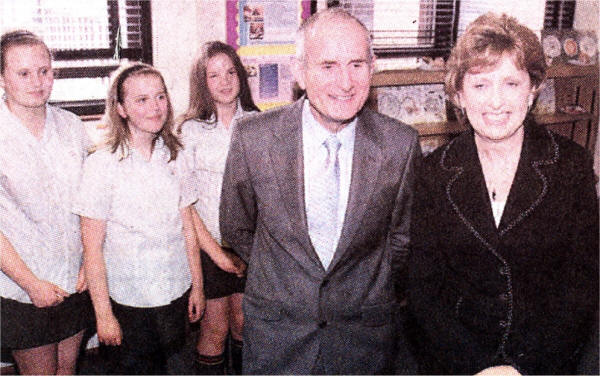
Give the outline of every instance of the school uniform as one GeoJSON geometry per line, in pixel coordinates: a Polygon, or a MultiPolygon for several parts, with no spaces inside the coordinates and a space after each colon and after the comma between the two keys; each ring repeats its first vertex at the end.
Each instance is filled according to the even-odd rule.
{"type": "Polygon", "coordinates": [[[8,108],[5,101],[0,101],[0,231],[8,240],[23,261],[37,278],[51,282],[72,295],[56,307],[38,308],[33,305],[27,293],[5,273],[0,273],[1,316],[2,348],[25,349],[58,342],[75,334],[89,325],[91,303],[87,294],[78,294],[75,289],[82,258],[82,250],[79,217],[71,213],[71,202],[77,186],[90,142],[82,122],[76,115],[52,106],[46,106],[46,121],[41,139],[37,139],[8,108]]]}
{"type": "MultiPolygon", "coordinates": [[[[221,235],[219,227],[219,208],[223,176],[233,130],[237,121],[243,117],[255,111],[243,111],[240,102],[228,130],[215,116],[208,120],[189,120],[183,123],[181,129],[185,150],[188,154],[197,177],[198,194],[199,198],[195,205],[196,210],[213,238],[227,250],[228,245],[222,243],[221,235]]],[[[243,293],[245,286],[245,278],[239,278],[235,274],[226,272],[219,268],[206,253],[202,252],[201,256],[203,272],[205,295],[207,299],[215,299],[231,295],[235,293],[243,293]]]]}
{"type": "Polygon", "coordinates": [[[93,153],[86,161],[79,191],[72,210],[82,216],[106,221],[106,234],[103,249],[109,293],[114,313],[121,326],[123,338],[120,350],[122,373],[149,373],[164,372],[163,368],[156,368],[180,349],[184,341],[187,312],[187,292],[191,285],[191,274],[186,252],[180,209],[195,203],[197,197],[191,173],[182,152],[175,161],[169,161],[170,152],[161,139],[157,139],[150,161],[146,159],[133,147],[127,155],[105,149],[93,153]]]}

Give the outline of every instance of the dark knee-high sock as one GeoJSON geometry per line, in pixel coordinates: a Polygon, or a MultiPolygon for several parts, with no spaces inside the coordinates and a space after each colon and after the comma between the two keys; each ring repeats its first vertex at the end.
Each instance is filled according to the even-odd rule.
{"type": "Polygon", "coordinates": [[[213,356],[198,354],[196,362],[196,370],[199,375],[221,375],[225,374],[225,370],[224,353],[219,355],[213,356]]]}
{"type": "Polygon", "coordinates": [[[242,354],[243,342],[232,338],[231,341],[231,349],[232,367],[235,374],[240,375],[242,374],[242,354]]]}

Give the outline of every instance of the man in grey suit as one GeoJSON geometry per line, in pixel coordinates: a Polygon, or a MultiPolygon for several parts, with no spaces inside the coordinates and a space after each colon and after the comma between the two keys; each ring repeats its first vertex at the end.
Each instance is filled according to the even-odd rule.
{"type": "Polygon", "coordinates": [[[249,264],[244,303],[244,326],[243,370],[249,374],[372,374],[392,371],[396,330],[393,310],[396,303],[392,278],[393,270],[403,268],[407,250],[414,164],[421,157],[416,132],[408,126],[363,107],[368,97],[374,62],[369,33],[359,21],[339,8],[318,12],[302,24],[298,32],[294,76],[307,95],[291,105],[246,118],[237,124],[233,137],[224,178],[220,215],[222,236],[249,264]]]}

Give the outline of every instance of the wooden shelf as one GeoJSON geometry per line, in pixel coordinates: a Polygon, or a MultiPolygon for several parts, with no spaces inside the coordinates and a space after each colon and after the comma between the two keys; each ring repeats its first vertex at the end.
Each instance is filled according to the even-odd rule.
{"type": "MultiPolygon", "coordinates": [[[[467,127],[462,125],[457,121],[449,121],[445,122],[423,123],[418,124],[414,124],[411,126],[418,130],[420,137],[426,137],[447,134],[457,134],[468,129],[467,127]]],[[[576,121],[589,120],[593,120],[594,115],[589,113],[570,115],[571,114],[556,113],[552,114],[535,115],[536,124],[545,125],[549,125],[567,123],[571,123],[576,121]]]]}
{"type": "MultiPolygon", "coordinates": [[[[588,66],[583,66],[571,64],[561,64],[548,67],[547,77],[554,79],[556,109],[568,105],[578,105],[588,112],[580,114],[569,114],[559,113],[539,115],[535,116],[536,121],[574,140],[589,150],[593,152],[598,131],[598,111],[599,103],[598,86],[600,69],[598,65],[588,66]]],[[[381,87],[394,86],[436,84],[444,84],[446,70],[430,71],[415,69],[407,70],[389,70],[375,73],[372,80],[372,90],[370,94],[370,106],[377,110],[377,89],[381,87]]],[[[443,140],[445,136],[451,136],[461,132],[467,128],[455,121],[416,124],[412,126],[417,129],[422,140],[429,138],[429,141],[437,139],[443,140]]]]}
{"type": "Polygon", "coordinates": [[[429,71],[414,69],[408,70],[393,70],[377,72],[373,76],[371,87],[375,87],[387,86],[406,85],[444,83],[445,71],[429,71]]]}
{"type": "Polygon", "coordinates": [[[545,125],[558,124],[563,123],[567,123],[584,120],[594,120],[594,115],[590,113],[573,114],[555,113],[552,114],[535,115],[535,119],[538,124],[545,125]]]}
{"type": "Polygon", "coordinates": [[[457,134],[467,129],[467,127],[463,126],[457,121],[449,121],[447,122],[424,123],[418,124],[414,124],[411,126],[417,130],[420,137],[424,137],[440,135],[449,134],[457,134]]]}
{"type": "MultiPolygon", "coordinates": [[[[436,71],[430,71],[415,69],[408,69],[406,70],[395,70],[381,71],[374,74],[371,87],[375,87],[405,85],[428,84],[444,83],[446,70],[436,71]]],[[[599,65],[587,66],[582,66],[570,64],[562,64],[550,66],[547,73],[549,78],[578,77],[585,77],[592,76],[589,78],[598,77],[599,69],[599,65]]]]}

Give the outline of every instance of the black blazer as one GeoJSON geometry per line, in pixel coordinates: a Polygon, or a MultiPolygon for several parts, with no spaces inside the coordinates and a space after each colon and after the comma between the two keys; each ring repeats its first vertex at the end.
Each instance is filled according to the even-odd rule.
{"type": "Polygon", "coordinates": [[[590,156],[579,145],[529,122],[525,127],[524,142],[517,170],[499,227],[496,229],[472,130],[465,132],[427,157],[417,177],[411,236],[409,291],[409,308],[419,327],[417,336],[418,352],[423,358],[421,372],[474,373],[493,365],[510,364],[523,373],[573,373],[581,349],[590,335],[598,307],[598,202],[590,156]]]}

